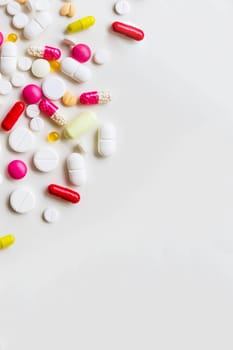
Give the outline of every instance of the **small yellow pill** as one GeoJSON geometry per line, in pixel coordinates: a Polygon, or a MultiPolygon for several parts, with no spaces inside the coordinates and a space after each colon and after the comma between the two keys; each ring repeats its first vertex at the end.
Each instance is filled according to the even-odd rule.
{"type": "Polygon", "coordinates": [[[55,60],[50,60],[52,61],[49,61],[51,72],[55,72],[60,70],[60,62],[55,60]]]}
{"type": "Polygon", "coordinates": [[[15,42],[19,39],[18,38],[17,34],[13,33],[11,33],[6,37],[6,41],[9,42],[15,42]]]}
{"type": "Polygon", "coordinates": [[[60,138],[60,134],[58,132],[54,131],[50,132],[47,136],[48,143],[49,141],[50,143],[58,141],[60,138]]]}
{"type": "Polygon", "coordinates": [[[11,245],[15,242],[15,237],[12,235],[5,235],[7,236],[0,237],[0,249],[3,249],[9,247],[11,245]]]}
{"type": "Polygon", "coordinates": [[[69,24],[66,29],[67,33],[72,34],[82,30],[86,29],[95,24],[95,17],[91,16],[87,16],[69,24]]]}

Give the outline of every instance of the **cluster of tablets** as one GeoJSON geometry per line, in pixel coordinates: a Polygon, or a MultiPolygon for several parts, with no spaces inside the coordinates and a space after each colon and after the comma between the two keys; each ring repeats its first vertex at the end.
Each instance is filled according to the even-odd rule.
{"type": "MultiPolygon", "coordinates": [[[[69,78],[75,83],[82,83],[91,79],[92,73],[88,66],[84,64],[92,58],[96,64],[104,64],[108,58],[108,51],[104,50],[97,51],[92,55],[91,49],[88,45],[81,43],[76,44],[67,38],[61,42],[70,48],[70,56],[62,58],[62,50],[57,47],[47,45],[41,46],[30,44],[27,49],[25,56],[18,57],[16,42],[18,38],[17,34],[12,33],[6,37],[1,32],[0,37],[0,72],[5,78],[0,78],[0,95],[8,95],[13,87],[21,88],[18,101],[14,102],[9,110],[2,119],[1,126],[3,132],[8,132],[8,147],[18,154],[31,151],[34,141],[33,132],[40,132],[45,126],[44,116],[53,121],[60,130],[50,132],[47,137],[48,142],[54,142],[61,138],[66,140],[79,138],[97,125],[97,114],[91,110],[85,110],[69,120],[62,114],[56,101],[60,101],[66,108],[78,104],[85,106],[105,104],[111,101],[111,94],[107,91],[85,91],[79,97],[68,91],[65,76],[69,78]],[[36,78],[43,80],[38,84],[32,83],[27,84],[24,72],[29,71],[36,78]],[[20,120],[24,113],[30,118],[29,129],[20,125],[20,120]]],[[[22,0],[14,1],[0,0],[0,6],[5,6],[7,15],[12,16],[12,24],[14,28],[22,30],[24,38],[28,40],[33,40],[50,26],[52,22],[52,16],[48,10],[49,2],[42,0],[22,0]]],[[[77,152],[71,152],[66,161],[67,171],[70,184],[74,186],[82,186],[86,180],[85,161],[84,156],[85,148],[80,144],[77,152]]],[[[32,160],[33,165],[38,171],[47,173],[55,170],[59,164],[59,153],[47,145],[36,150],[33,155],[32,160]]],[[[13,211],[21,214],[26,213],[34,208],[36,199],[32,190],[23,186],[15,189],[9,196],[9,204],[13,211]]],[[[98,152],[100,156],[108,157],[114,154],[116,150],[116,130],[114,125],[110,123],[104,123],[98,129],[98,152]]],[[[74,204],[80,201],[80,194],[72,188],[53,183],[48,185],[47,190],[49,194],[74,204]]],[[[112,31],[138,41],[144,39],[144,34],[141,29],[122,22],[113,22],[111,26],[112,31]]],[[[8,177],[16,181],[23,179],[27,175],[29,166],[24,160],[16,158],[9,162],[7,166],[8,177]]],[[[67,35],[87,29],[95,24],[95,18],[91,16],[85,16],[67,25],[66,30],[67,35]]],[[[58,212],[56,208],[51,207],[45,209],[42,216],[46,222],[55,222],[58,218],[58,212]]],[[[129,1],[121,0],[115,3],[114,9],[117,14],[122,15],[129,12],[130,8],[129,1]]],[[[72,9],[72,13],[66,13],[67,17],[74,17],[74,4],[73,0],[68,0],[61,8],[60,15],[65,15],[65,9],[72,9]]],[[[11,235],[0,238],[0,249],[12,244],[14,240],[11,235]]]]}

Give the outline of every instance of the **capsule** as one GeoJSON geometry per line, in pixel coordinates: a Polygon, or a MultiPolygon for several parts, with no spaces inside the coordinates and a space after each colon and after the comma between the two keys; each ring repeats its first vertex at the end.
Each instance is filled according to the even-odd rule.
{"type": "Polygon", "coordinates": [[[95,24],[95,17],[91,16],[87,16],[71,23],[67,26],[66,30],[68,34],[72,34],[83,30],[88,28],[95,24]]]}
{"type": "Polygon", "coordinates": [[[51,101],[47,99],[42,99],[39,104],[39,107],[40,111],[44,113],[47,117],[54,121],[58,126],[64,126],[66,123],[66,121],[64,117],[60,114],[59,113],[59,108],[51,101]]]}
{"type": "Polygon", "coordinates": [[[79,100],[80,104],[87,105],[101,104],[105,104],[111,101],[112,98],[110,93],[108,92],[100,92],[95,91],[91,92],[86,92],[81,94],[79,98],[79,100]]]}
{"type": "Polygon", "coordinates": [[[6,42],[2,45],[1,49],[0,64],[0,69],[2,74],[6,75],[10,75],[16,70],[17,62],[17,47],[15,43],[11,42],[6,42]]]}
{"type": "Polygon", "coordinates": [[[61,62],[61,70],[64,74],[68,76],[74,80],[80,83],[88,81],[91,77],[91,72],[89,68],[80,63],[76,60],[70,57],[65,57],[61,62]]]}
{"type": "Polygon", "coordinates": [[[4,249],[10,246],[10,245],[14,244],[15,240],[15,237],[12,235],[5,235],[7,236],[0,237],[0,249],[4,249]]]}
{"type": "Polygon", "coordinates": [[[47,46],[42,47],[38,46],[32,46],[28,47],[27,52],[30,55],[34,57],[37,57],[42,58],[48,60],[58,60],[61,56],[61,50],[57,48],[49,46],[45,45],[47,46]]]}
{"type": "Polygon", "coordinates": [[[74,139],[84,134],[88,131],[96,124],[97,120],[95,112],[87,111],[85,112],[81,112],[77,117],[72,120],[68,122],[64,129],[64,137],[70,139],[74,139]]]}
{"type": "Polygon", "coordinates": [[[144,36],[144,32],[140,29],[136,27],[129,25],[128,24],[116,21],[112,23],[112,30],[116,32],[126,36],[137,41],[139,41],[143,40],[144,36]]]}
{"type": "Polygon", "coordinates": [[[79,202],[80,201],[80,197],[79,193],[69,188],[54,184],[50,184],[48,187],[48,192],[52,195],[56,196],[60,198],[75,204],[79,202]]]}
{"type": "Polygon", "coordinates": [[[2,129],[6,130],[7,131],[11,130],[17,121],[24,111],[25,109],[25,103],[21,101],[17,101],[6,115],[3,120],[1,124],[2,129]]]}

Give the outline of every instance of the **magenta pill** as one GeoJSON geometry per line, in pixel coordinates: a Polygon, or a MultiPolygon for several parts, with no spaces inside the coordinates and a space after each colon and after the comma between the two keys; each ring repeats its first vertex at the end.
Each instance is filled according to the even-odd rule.
{"type": "Polygon", "coordinates": [[[27,173],[27,166],[23,161],[19,160],[14,160],[9,163],[7,168],[9,176],[14,179],[17,180],[21,179],[25,177],[27,173]]]}
{"type": "Polygon", "coordinates": [[[38,85],[34,84],[29,84],[23,88],[22,95],[26,103],[31,104],[33,104],[37,103],[41,100],[42,96],[42,91],[40,87],[38,85]]]}
{"type": "Polygon", "coordinates": [[[2,45],[4,41],[4,37],[2,32],[0,32],[0,47],[2,45]]]}
{"type": "Polygon", "coordinates": [[[78,61],[78,62],[83,63],[87,62],[91,57],[91,49],[85,44],[77,44],[72,48],[71,53],[72,58],[73,58],[78,61]]]}

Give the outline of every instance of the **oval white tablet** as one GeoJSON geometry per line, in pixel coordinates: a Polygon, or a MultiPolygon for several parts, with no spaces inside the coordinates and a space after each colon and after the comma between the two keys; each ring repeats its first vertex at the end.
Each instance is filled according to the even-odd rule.
{"type": "Polygon", "coordinates": [[[26,83],[26,79],[24,74],[20,73],[16,73],[18,72],[14,73],[12,77],[11,78],[11,84],[15,87],[21,87],[25,85],[26,83]]]}
{"type": "Polygon", "coordinates": [[[114,7],[115,11],[118,15],[122,15],[126,14],[130,12],[130,3],[128,1],[124,0],[120,0],[116,2],[114,7]]]}
{"type": "Polygon", "coordinates": [[[40,114],[40,110],[38,105],[36,104],[30,104],[32,105],[28,105],[26,109],[26,116],[30,118],[34,118],[39,116],[40,114]]]}
{"type": "Polygon", "coordinates": [[[34,117],[36,118],[31,119],[30,124],[30,128],[32,131],[39,132],[43,130],[44,128],[44,121],[43,119],[39,117],[34,117]]]}
{"type": "Polygon", "coordinates": [[[86,181],[86,177],[85,164],[84,159],[82,155],[77,153],[73,153],[69,155],[67,159],[67,168],[70,182],[74,185],[79,186],[83,185],[86,181]]]}
{"type": "Polygon", "coordinates": [[[22,12],[17,13],[14,17],[13,15],[12,21],[12,25],[16,28],[19,29],[23,29],[27,24],[29,20],[29,17],[25,14],[22,12]]]}
{"type": "Polygon", "coordinates": [[[6,8],[6,12],[10,15],[13,16],[20,12],[21,11],[21,7],[19,3],[15,1],[11,1],[13,2],[8,3],[6,8]]]}
{"type": "Polygon", "coordinates": [[[8,143],[10,147],[13,151],[21,153],[29,151],[32,148],[33,144],[33,135],[30,130],[27,129],[23,127],[17,127],[17,128],[13,130],[10,134],[8,139],[8,143]]]}
{"type": "Polygon", "coordinates": [[[102,65],[108,62],[109,60],[109,51],[108,51],[104,49],[100,49],[98,50],[94,53],[93,58],[94,62],[99,65],[102,65]]]}
{"type": "Polygon", "coordinates": [[[38,78],[43,78],[47,76],[50,72],[50,65],[48,61],[44,59],[36,59],[32,64],[31,71],[34,76],[38,78]]]}
{"type": "Polygon", "coordinates": [[[42,90],[44,95],[49,99],[53,100],[57,100],[61,98],[64,94],[66,91],[66,86],[65,82],[61,78],[54,76],[49,76],[43,81],[42,86],[42,90]]]}
{"type": "Polygon", "coordinates": [[[32,210],[35,206],[36,200],[35,196],[33,192],[27,188],[26,188],[22,187],[24,188],[19,188],[12,192],[10,196],[10,205],[13,210],[17,213],[21,214],[26,213],[32,210]]]}
{"type": "Polygon", "coordinates": [[[114,125],[110,123],[105,123],[99,128],[98,133],[98,153],[102,156],[107,157],[113,155],[114,152],[115,154],[116,148],[116,130],[114,125]]]}
{"type": "Polygon", "coordinates": [[[2,79],[0,79],[0,94],[3,95],[7,95],[11,92],[12,88],[12,86],[10,82],[6,80],[2,79]]]}
{"type": "Polygon", "coordinates": [[[49,172],[53,170],[58,166],[59,158],[57,152],[50,148],[43,148],[35,153],[33,159],[34,167],[35,165],[36,169],[42,172],[49,172]]]}
{"type": "Polygon", "coordinates": [[[18,68],[22,71],[26,71],[30,70],[32,63],[32,59],[28,57],[24,56],[22,58],[21,56],[18,60],[18,68]]]}
{"type": "Polygon", "coordinates": [[[58,209],[56,209],[52,207],[45,209],[43,213],[43,217],[46,222],[49,223],[54,223],[58,220],[59,214],[57,210],[58,209]]]}

